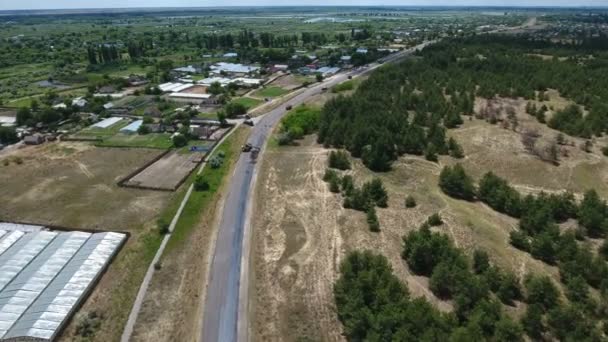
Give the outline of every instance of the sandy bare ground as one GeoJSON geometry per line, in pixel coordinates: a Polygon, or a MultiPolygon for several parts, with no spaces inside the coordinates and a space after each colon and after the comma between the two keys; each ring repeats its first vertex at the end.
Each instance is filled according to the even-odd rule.
{"type": "Polygon", "coordinates": [[[156,271],[137,320],[131,341],[195,341],[199,333],[196,327],[199,318],[200,296],[203,286],[206,282],[207,271],[209,266],[208,259],[208,254],[212,249],[215,233],[215,214],[221,207],[221,200],[218,196],[205,211],[203,215],[205,219],[191,236],[177,249],[172,249],[163,256],[161,269],[156,271]]]}
{"type": "MultiPolygon", "coordinates": [[[[607,196],[608,165],[599,150],[606,142],[596,141],[591,154],[580,150],[581,139],[567,137],[575,146],[565,146],[568,155],[562,155],[558,166],[542,161],[528,153],[521,142],[521,130],[514,131],[476,119],[466,121],[462,127],[448,132],[464,147],[465,159],[457,161],[449,157],[441,157],[439,163],[433,163],[416,156],[404,156],[395,163],[392,172],[374,175],[356,160],[352,172],[358,185],[376,175],[382,179],[389,192],[389,208],[377,210],[382,231],[377,234],[369,232],[363,213],[342,209],[340,196],[329,192],[322,178],[327,162],[328,151],[314,143],[314,137],[308,137],[299,147],[273,147],[265,154],[255,196],[257,205],[254,209],[254,259],[252,277],[252,335],[256,341],[335,341],[344,339],[335,312],[332,287],[338,276],[338,265],[349,251],[367,249],[381,253],[389,259],[397,276],[407,284],[413,297],[423,296],[442,310],[451,310],[451,303],[438,300],[428,289],[428,279],[411,274],[401,257],[403,235],[419,227],[429,215],[439,212],[446,223],[437,229],[449,235],[457,246],[469,252],[476,248],[488,251],[494,263],[522,277],[529,273],[546,273],[559,282],[558,270],[509,245],[509,232],[517,228],[518,221],[498,213],[483,204],[455,200],[443,194],[437,186],[440,170],[445,165],[460,162],[476,180],[489,170],[509,179],[521,192],[560,191],[567,189],[579,196],[587,189],[593,188],[607,196]],[[413,209],[404,208],[404,198],[413,194],[419,205],[413,209]]],[[[521,128],[536,128],[541,134],[540,144],[552,140],[557,133],[524,113],[525,101],[509,103],[516,107],[521,128]]],[[[515,315],[522,313],[523,305],[508,310],[515,315]]]]}

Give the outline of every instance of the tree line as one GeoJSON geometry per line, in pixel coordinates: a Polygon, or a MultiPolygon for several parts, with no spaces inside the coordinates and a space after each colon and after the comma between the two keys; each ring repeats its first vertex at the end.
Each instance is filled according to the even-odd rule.
{"type": "Polygon", "coordinates": [[[444,155],[451,154],[461,157],[464,152],[454,139],[450,143],[446,136],[446,130],[457,127],[463,123],[461,115],[473,114],[474,92],[455,92],[446,97],[441,85],[433,81],[437,77],[438,71],[429,68],[426,59],[406,61],[397,65],[388,65],[376,71],[358,87],[352,96],[340,96],[327,102],[321,113],[318,141],[324,145],[347,149],[354,157],[361,158],[367,167],[375,171],[390,171],[392,162],[405,153],[421,155],[426,154],[430,160],[436,159],[436,155],[444,155]]]}

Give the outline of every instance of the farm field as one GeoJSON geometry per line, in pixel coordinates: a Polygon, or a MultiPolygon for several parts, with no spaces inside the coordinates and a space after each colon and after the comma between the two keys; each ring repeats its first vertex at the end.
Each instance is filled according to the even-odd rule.
{"type": "Polygon", "coordinates": [[[177,150],[173,150],[128,180],[125,185],[129,186],[174,191],[185,177],[195,168],[203,157],[205,153],[201,152],[189,152],[181,153],[177,150]]]}
{"type": "Polygon", "coordinates": [[[142,148],[165,149],[170,148],[173,144],[170,138],[170,135],[165,133],[152,133],[144,135],[134,134],[127,134],[119,133],[109,138],[95,144],[100,147],[114,147],[137,148],[142,148]]]}
{"type": "Polygon", "coordinates": [[[96,338],[101,341],[117,340],[119,336],[142,278],[149,263],[160,242],[160,238],[155,223],[157,215],[167,204],[173,196],[167,192],[156,192],[117,187],[116,183],[138,167],[158,155],[160,151],[153,149],[120,149],[98,148],[89,144],[70,142],[58,142],[16,150],[0,156],[0,197],[5,199],[0,207],[0,221],[27,222],[60,226],[82,230],[109,230],[129,233],[129,239],[78,314],[63,333],[62,340],[78,340],[76,329],[83,317],[91,313],[103,314],[104,322],[96,332],[96,338]]]}

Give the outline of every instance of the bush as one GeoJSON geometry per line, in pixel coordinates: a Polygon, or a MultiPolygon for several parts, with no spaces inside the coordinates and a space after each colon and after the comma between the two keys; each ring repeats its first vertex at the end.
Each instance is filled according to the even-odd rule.
{"type": "Polygon", "coordinates": [[[206,181],[202,175],[197,175],[194,182],[194,190],[199,191],[208,191],[210,187],[209,183],[206,181]]]}
{"type": "Polygon", "coordinates": [[[182,147],[187,145],[188,141],[188,140],[184,135],[180,134],[173,136],[173,143],[176,148],[182,147]]]}
{"type": "Polygon", "coordinates": [[[535,304],[540,306],[543,310],[547,311],[559,305],[559,291],[551,279],[547,276],[529,276],[525,281],[526,290],[527,294],[526,298],[526,302],[531,305],[535,304]]]}
{"type": "Polygon", "coordinates": [[[408,195],[405,200],[405,207],[408,208],[412,208],[416,207],[417,204],[415,198],[410,195],[408,195]]]}
{"type": "Polygon", "coordinates": [[[382,181],[378,178],[374,178],[372,181],[368,182],[363,185],[362,190],[366,196],[372,200],[378,207],[385,208],[388,206],[388,195],[383,185],[382,181]]]}
{"type": "Polygon", "coordinates": [[[608,261],[608,239],[606,239],[602,245],[599,250],[599,254],[606,260],[608,261]]]}
{"type": "Polygon", "coordinates": [[[352,176],[350,175],[346,175],[342,178],[341,185],[341,189],[345,196],[349,196],[351,195],[353,190],[354,190],[354,181],[352,176]]]}
{"type": "Polygon", "coordinates": [[[514,246],[514,247],[523,251],[530,251],[531,246],[530,245],[529,239],[526,233],[518,230],[516,231],[511,231],[510,234],[510,244],[514,246]]]}
{"type": "Polygon", "coordinates": [[[160,235],[165,235],[169,233],[170,224],[167,222],[163,220],[158,220],[157,222],[157,226],[160,235]]]}
{"type": "Polygon", "coordinates": [[[448,143],[448,147],[449,155],[454,158],[458,159],[462,159],[464,156],[464,152],[461,146],[457,143],[455,139],[451,138],[449,138],[448,143]]]}
{"type": "Polygon", "coordinates": [[[329,181],[329,190],[333,193],[339,193],[340,191],[340,178],[338,177],[331,177],[329,181]]]}
{"type": "Polygon", "coordinates": [[[432,227],[435,226],[439,226],[443,224],[443,222],[439,214],[437,213],[436,213],[428,217],[427,221],[428,225],[432,227]]]}
{"type": "Polygon", "coordinates": [[[239,102],[229,102],[224,108],[225,113],[228,118],[232,118],[236,116],[246,114],[247,112],[247,107],[243,104],[239,102]]]}
{"type": "Polygon", "coordinates": [[[351,80],[343,82],[339,84],[338,84],[332,88],[332,92],[335,93],[340,93],[338,92],[353,90],[354,88],[354,82],[351,80]]]}
{"type": "Polygon", "coordinates": [[[17,136],[17,134],[15,128],[11,127],[6,127],[0,126],[0,143],[5,144],[11,144],[16,142],[19,140],[17,136]]]}
{"type": "Polygon", "coordinates": [[[293,139],[289,133],[287,132],[282,132],[284,133],[279,133],[277,137],[277,142],[279,146],[283,146],[290,145],[293,143],[293,139]]]}
{"type": "Polygon", "coordinates": [[[214,156],[209,160],[209,164],[213,169],[217,169],[221,167],[223,163],[223,158],[222,158],[218,156],[214,156]]]}
{"type": "Polygon", "coordinates": [[[367,222],[369,226],[370,231],[374,232],[378,232],[380,231],[380,227],[375,209],[372,205],[367,210],[366,214],[367,220],[367,222]]]}
{"type": "Polygon", "coordinates": [[[339,177],[336,171],[331,169],[326,169],[326,170],[323,177],[323,181],[328,182],[329,182],[333,179],[335,179],[339,178],[339,177]]]}
{"type": "Polygon", "coordinates": [[[435,149],[432,144],[430,144],[425,151],[425,159],[429,161],[436,162],[438,161],[438,157],[435,149]]]}
{"type": "Polygon", "coordinates": [[[137,129],[138,134],[142,135],[146,135],[150,133],[150,130],[148,126],[144,124],[143,124],[137,129]]]}
{"type": "Polygon", "coordinates": [[[348,153],[344,151],[331,151],[329,157],[329,167],[341,170],[347,170],[351,168],[351,165],[348,153]]]}
{"type": "Polygon", "coordinates": [[[449,195],[449,196],[470,201],[474,199],[475,195],[475,190],[472,179],[468,176],[460,164],[457,164],[452,167],[448,166],[444,167],[440,174],[439,181],[439,185],[443,192],[449,195]]]}
{"type": "Polygon", "coordinates": [[[520,286],[519,281],[515,275],[509,272],[509,273],[504,274],[501,278],[500,284],[497,293],[497,297],[504,303],[508,305],[512,305],[513,301],[521,298],[521,290],[520,286]]]}
{"type": "Polygon", "coordinates": [[[77,335],[85,338],[89,338],[95,335],[96,332],[99,328],[103,319],[102,315],[98,315],[96,311],[92,311],[87,314],[82,316],[81,316],[76,326],[76,333],[77,335]]]}

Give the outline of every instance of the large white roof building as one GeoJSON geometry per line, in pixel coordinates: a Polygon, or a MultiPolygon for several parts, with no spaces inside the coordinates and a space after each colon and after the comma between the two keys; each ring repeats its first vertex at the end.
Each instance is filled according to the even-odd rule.
{"type": "Polygon", "coordinates": [[[74,231],[68,232],[49,231],[37,226],[28,226],[0,223],[0,340],[54,340],[81,303],[92,289],[106,267],[126,238],[126,234],[116,233],[91,233],[74,231]]]}

